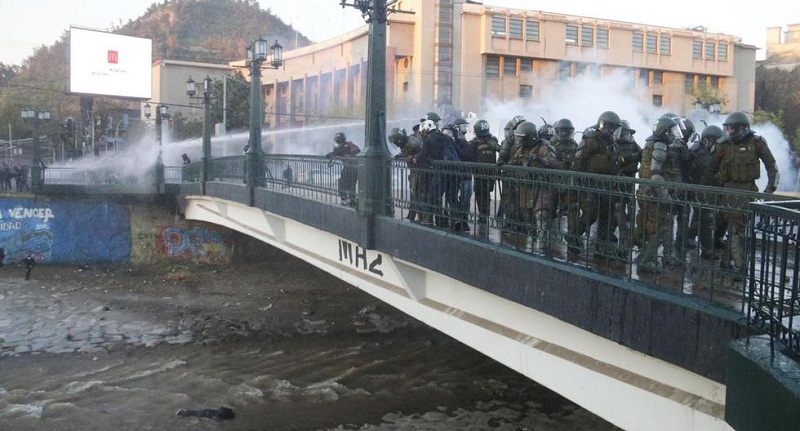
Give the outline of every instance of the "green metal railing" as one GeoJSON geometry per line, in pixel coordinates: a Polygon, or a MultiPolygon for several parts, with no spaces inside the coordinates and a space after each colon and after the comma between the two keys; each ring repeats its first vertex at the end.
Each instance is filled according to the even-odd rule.
{"type": "Polygon", "coordinates": [[[756,203],[750,205],[754,215],[750,220],[750,228],[757,240],[757,246],[752,248],[750,259],[751,263],[748,290],[748,324],[768,333],[771,338],[771,346],[773,350],[777,341],[796,358],[800,358],[800,243],[800,201],[756,203]]]}

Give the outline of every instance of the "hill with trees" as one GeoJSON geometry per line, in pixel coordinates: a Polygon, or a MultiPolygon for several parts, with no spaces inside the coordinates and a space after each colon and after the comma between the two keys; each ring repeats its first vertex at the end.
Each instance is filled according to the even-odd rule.
{"type": "MultiPolygon", "coordinates": [[[[277,40],[284,46],[307,46],[312,42],[254,0],[164,0],[159,3],[154,3],[138,18],[105,30],[122,35],[150,38],[153,44],[153,62],[164,59],[223,64],[244,58],[246,45],[260,35],[269,40],[277,40]]],[[[51,140],[65,134],[64,122],[69,117],[80,118],[80,97],[68,94],[69,34],[66,30],[60,40],[49,46],[40,46],[20,66],[0,65],[0,140],[8,140],[10,128],[14,139],[31,137],[31,126],[22,123],[20,109],[31,107],[50,111],[53,120],[42,129],[50,135],[51,140]]],[[[123,111],[138,112],[138,103],[112,98],[94,98],[94,108],[97,130],[106,130],[114,125],[105,124],[113,113],[123,111]]]]}

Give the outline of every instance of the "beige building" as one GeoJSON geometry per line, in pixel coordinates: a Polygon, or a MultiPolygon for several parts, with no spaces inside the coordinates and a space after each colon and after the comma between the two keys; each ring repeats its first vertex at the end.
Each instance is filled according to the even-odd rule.
{"type": "Polygon", "coordinates": [[[800,23],[788,25],[784,33],[781,27],[771,27],[767,29],[767,35],[766,58],[762,64],[769,68],[780,68],[786,70],[791,70],[800,64],[800,23]]]}
{"type": "MultiPolygon", "coordinates": [[[[395,7],[409,13],[391,13],[387,30],[387,102],[389,113],[438,111],[446,114],[448,110],[482,112],[484,100],[528,99],[535,103],[542,88],[555,82],[570,80],[583,73],[594,73],[603,76],[618,70],[627,75],[647,103],[678,113],[692,109],[696,101],[693,92],[700,86],[709,85],[729,100],[723,111],[753,111],[755,80],[755,46],[742,44],[740,37],[706,32],[702,29],[679,29],[538,11],[492,7],[463,0],[399,0],[395,7]]],[[[278,127],[290,127],[316,122],[318,116],[357,118],[363,111],[366,95],[367,25],[359,29],[319,43],[284,53],[285,68],[277,70],[265,69],[262,78],[265,109],[268,121],[278,127]]]]}
{"type": "Polygon", "coordinates": [[[207,76],[215,80],[223,79],[231,74],[233,69],[229,65],[170,60],[161,60],[152,65],[152,95],[151,100],[141,103],[141,118],[144,118],[144,103],[149,103],[155,116],[155,106],[160,103],[168,105],[170,116],[180,113],[189,120],[202,120],[203,116],[202,96],[203,90],[203,80],[207,76]],[[185,83],[191,77],[195,83],[196,94],[193,99],[187,95],[185,83]]]}

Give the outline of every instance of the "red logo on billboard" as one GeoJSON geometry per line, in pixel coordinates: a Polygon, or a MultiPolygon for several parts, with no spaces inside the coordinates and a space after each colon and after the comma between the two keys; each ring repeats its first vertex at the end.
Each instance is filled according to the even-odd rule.
{"type": "Polygon", "coordinates": [[[107,53],[107,59],[108,63],[117,64],[118,62],[118,51],[113,50],[109,50],[107,53]]]}

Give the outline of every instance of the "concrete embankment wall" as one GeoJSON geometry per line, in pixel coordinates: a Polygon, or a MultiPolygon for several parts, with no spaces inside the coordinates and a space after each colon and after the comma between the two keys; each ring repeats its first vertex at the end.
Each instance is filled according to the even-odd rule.
{"type": "Polygon", "coordinates": [[[92,197],[26,195],[13,194],[0,197],[0,247],[5,247],[7,263],[19,260],[30,253],[42,264],[126,263],[147,264],[168,261],[185,261],[215,263],[227,263],[232,259],[236,234],[225,228],[202,222],[182,220],[175,211],[170,198],[109,196],[92,197]]]}

